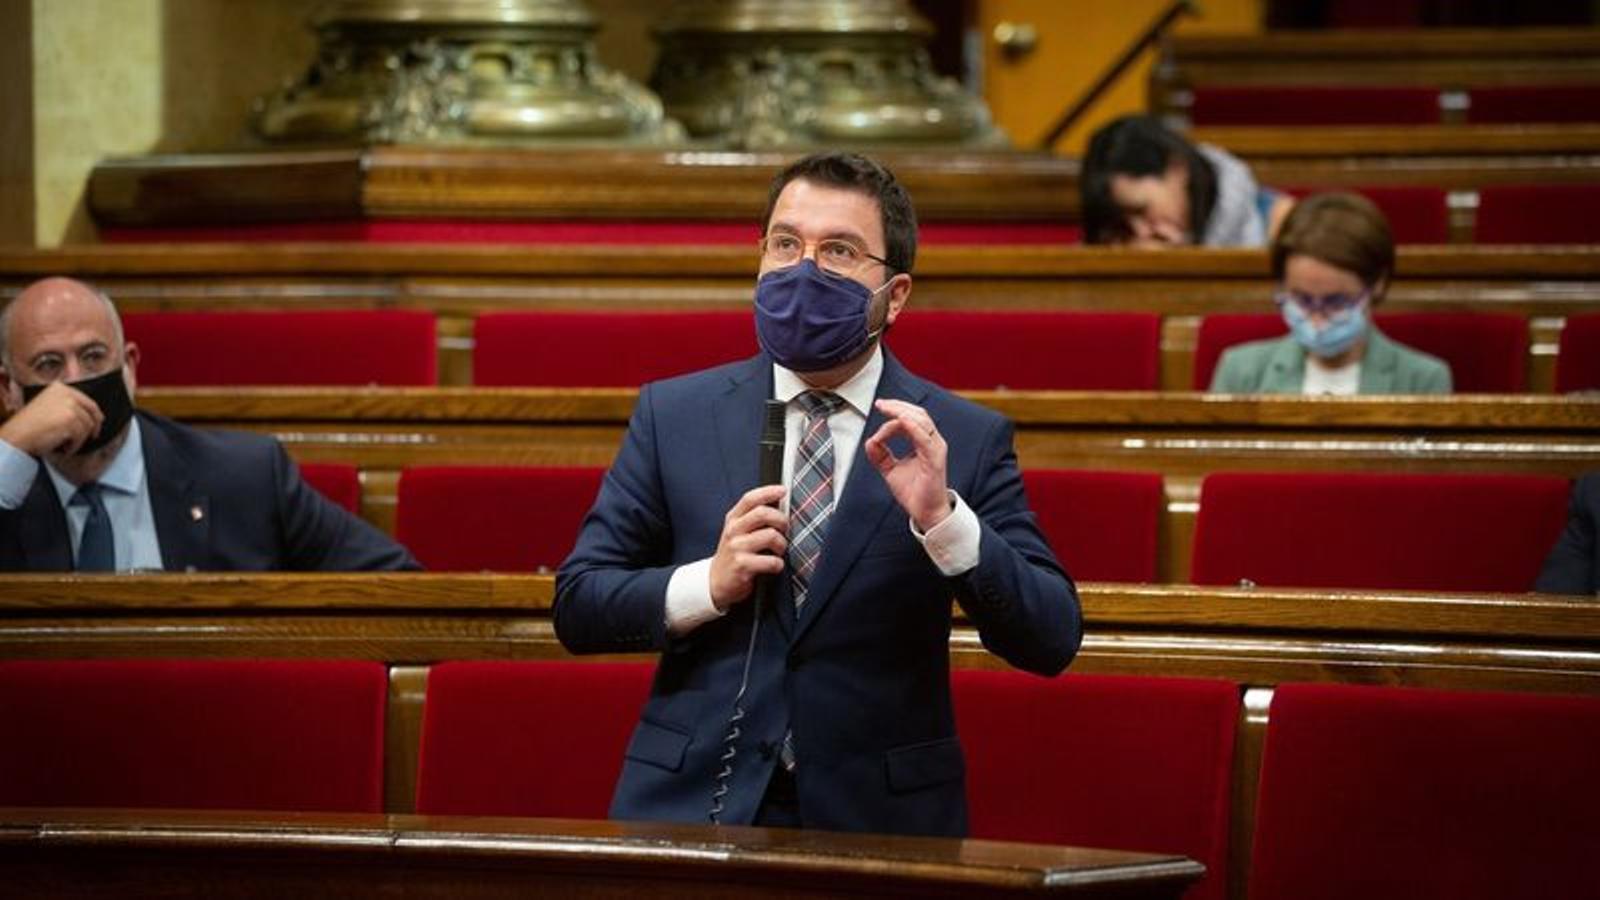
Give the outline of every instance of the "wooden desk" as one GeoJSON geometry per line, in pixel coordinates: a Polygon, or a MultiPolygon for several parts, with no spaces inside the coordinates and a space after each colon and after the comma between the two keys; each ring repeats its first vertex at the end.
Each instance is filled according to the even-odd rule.
{"type": "Polygon", "coordinates": [[[0,808],[0,897],[67,898],[145,896],[211,898],[321,897],[496,898],[539,896],[706,898],[820,898],[841,896],[999,897],[1030,896],[1177,898],[1204,870],[1185,857],[984,841],[898,837],[773,829],[543,819],[0,808]]]}
{"type": "MultiPolygon", "coordinates": [[[[1389,398],[1272,396],[1231,398],[1191,393],[1104,392],[972,392],[967,395],[1008,415],[1017,424],[1016,445],[1022,467],[1155,471],[1166,478],[1167,508],[1162,527],[1160,578],[1169,581],[1185,580],[1201,479],[1210,471],[1368,470],[1404,472],[1492,472],[1573,475],[1600,467],[1600,399],[1532,395],[1389,398]]],[[[363,516],[393,532],[399,471],[410,464],[609,465],[619,444],[637,392],[630,389],[151,389],[139,392],[142,406],[197,425],[273,432],[301,461],[353,462],[363,470],[363,516]]]]}

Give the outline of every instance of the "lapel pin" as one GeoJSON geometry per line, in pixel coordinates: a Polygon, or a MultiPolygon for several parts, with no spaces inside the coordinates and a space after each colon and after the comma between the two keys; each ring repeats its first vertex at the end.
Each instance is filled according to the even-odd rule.
{"type": "Polygon", "coordinates": [[[201,521],[204,517],[204,513],[202,509],[198,504],[190,507],[189,511],[192,521],[197,522],[201,521]]]}

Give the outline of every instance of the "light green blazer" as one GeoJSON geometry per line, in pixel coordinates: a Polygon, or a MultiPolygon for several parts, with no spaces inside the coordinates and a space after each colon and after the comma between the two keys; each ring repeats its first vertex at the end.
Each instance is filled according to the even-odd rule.
{"type": "MultiPolygon", "coordinates": [[[[1307,353],[1290,335],[1282,338],[1249,342],[1231,347],[1224,352],[1214,373],[1209,391],[1215,393],[1260,394],[1299,394],[1303,389],[1307,353]]],[[[1368,334],[1366,351],[1363,358],[1358,393],[1363,394],[1431,394],[1452,392],[1452,379],[1448,364],[1438,358],[1407,347],[1388,338],[1373,327],[1368,334]]]]}

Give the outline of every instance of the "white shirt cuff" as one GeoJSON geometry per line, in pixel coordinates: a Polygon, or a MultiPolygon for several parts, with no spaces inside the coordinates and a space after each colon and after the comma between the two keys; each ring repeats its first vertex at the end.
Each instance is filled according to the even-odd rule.
{"type": "Polygon", "coordinates": [[[39,463],[31,456],[5,441],[0,439],[0,509],[10,510],[19,508],[27,497],[34,480],[38,476],[39,463]]]}
{"type": "Polygon", "coordinates": [[[910,524],[912,534],[922,545],[941,573],[947,577],[958,576],[976,567],[980,558],[981,524],[977,516],[955,491],[949,489],[948,494],[953,506],[952,513],[924,534],[919,532],[914,523],[910,524]]]}
{"type": "Polygon", "coordinates": [[[705,623],[721,617],[726,613],[717,609],[711,598],[710,577],[711,559],[707,558],[680,566],[672,573],[667,586],[665,608],[667,629],[670,634],[680,637],[705,623]]]}

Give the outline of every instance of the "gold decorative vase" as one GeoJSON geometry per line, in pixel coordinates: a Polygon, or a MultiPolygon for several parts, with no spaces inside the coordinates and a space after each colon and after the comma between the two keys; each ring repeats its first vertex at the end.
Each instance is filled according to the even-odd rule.
{"type": "Polygon", "coordinates": [[[954,81],[934,74],[926,48],[933,27],[902,0],[680,0],[654,30],[662,51],[650,84],[695,141],[730,149],[755,149],[825,145],[988,148],[1006,146],[1005,136],[992,125],[986,106],[954,81]]]}
{"type": "Polygon", "coordinates": [[[258,105],[256,131],[271,142],[305,141],[373,144],[482,142],[674,145],[683,141],[682,128],[664,115],[661,102],[646,88],[599,64],[591,40],[599,25],[581,0],[330,0],[314,14],[311,25],[319,35],[319,57],[301,80],[258,105]]]}

